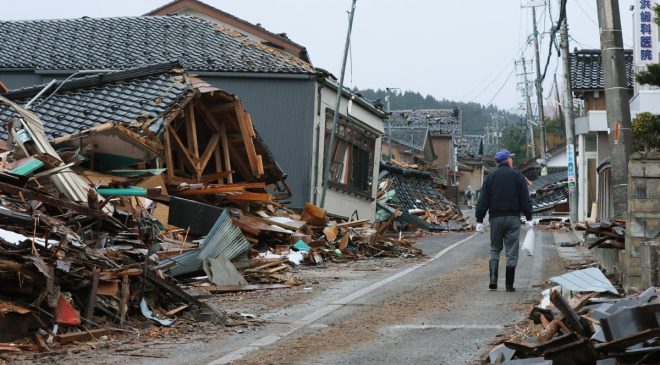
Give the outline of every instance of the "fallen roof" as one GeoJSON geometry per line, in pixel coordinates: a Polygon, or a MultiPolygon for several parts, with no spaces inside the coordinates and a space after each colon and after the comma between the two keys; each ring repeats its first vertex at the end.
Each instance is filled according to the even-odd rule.
{"type": "Polygon", "coordinates": [[[391,188],[396,191],[396,201],[400,207],[406,211],[413,209],[436,210],[445,210],[449,208],[450,204],[443,195],[439,192],[435,182],[431,173],[417,170],[405,169],[381,161],[380,170],[388,172],[393,181],[391,188]]]}
{"type": "Polygon", "coordinates": [[[479,159],[483,158],[483,141],[484,137],[480,135],[464,135],[457,139],[458,156],[461,158],[474,159],[479,159]]]}
{"type": "Polygon", "coordinates": [[[559,183],[567,180],[567,171],[565,170],[538,177],[537,179],[533,181],[529,188],[529,190],[533,192],[537,190],[541,189],[547,186],[559,183]]]}
{"type": "Polygon", "coordinates": [[[409,126],[398,126],[392,127],[388,125],[385,132],[387,134],[387,138],[391,138],[392,142],[394,142],[418,151],[422,152],[427,142],[429,134],[428,127],[418,126],[420,127],[409,126]]]}
{"type": "MultiPolygon", "coordinates": [[[[604,74],[602,64],[601,52],[599,48],[594,50],[577,50],[570,54],[570,70],[572,86],[573,91],[584,90],[605,89],[604,74]]],[[[627,87],[632,89],[633,85],[633,54],[632,50],[624,50],[624,54],[626,66],[626,71],[627,87]]]]}
{"type": "MultiPolygon", "coordinates": [[[[46,134],[52,138],[68,135],[108,122],[133,123],[139,119],[152,120],[160,118],[176,103],[192,94],[193,88],[184,80],[181,69],[177,70],[175,62],[143,68],[89,76],[70,80],[63,84],[59,81],[49,89],[51,91],[60,88],[55,94],[45,96],[35,101],[31,110],[43,121],[46,134]]],[[[23,105],[46,86],[40,85],[16,90],[2,95],[23,105]]],[[[16,114],[9,108],[0,105],[0,125],[4,125],[16,114]]],[[[7,139],[7,128],[0,128],[0,139],[7,139]]]]}
{"type": "Polygon", "coordinates": [[[462,112],[458,109],[424,109],[420,110],[402,110],[392,111],[389,119],[384,122],[393,126],[427,126],[432,136],[443,135],[457,135],[462,134],[462,112]]]}
{"type": "MultiPolygon", "coordinates": [[[[203,95],[196,104],[204,103],[220,106],[220,101],[233,103],[232,110],[242,110],[240,99],[208,84],[200,79],[187,75],[176,62],[136,69],[100,74],[67,81],[58,81],[41,97],[34,102],[31,111],[39,117],[44,126],[45,133],[50,139],[72,135],[108,123],[114,123],[120,126],[136,127],[141,133],[145,133],[144,128],[160,124],[171,116],[179,114],[184,105],[196,94],[203,95]]],[[[263,158],[265,173],[263,179],[268,183],[273,183],[287,177],[274,160],[271,153],[255,130],[248,146],[243,139],[229,140],[233,152],[253,150],[263,158]]],[[[3,94],[7,98],[20,104],[24,104],[43,89],[44,84],[3,94]]],[[[0,139],[7,139],[6,125],[16,114],[11,108],[0,104],[0,139]]],[[[238,133],[240,123],[225,112],[223,120],[227,126],[227,131],[238,133]]],[[[243,173],[243,178],[248,181],[252,180],[248,173],[243,173]]],[[[150,130],[150,134],[160,132],[150,130]]]]}
{"type": "Polygon", "coordinates": [[[139,17],[87,18],[50,20],[0,21],[0,32],[3,36],[3,43],[0,49],[0,68],[11,69],[66,70],[126,69],[179,60],[187,70],[215,72],[239,72],[317,74],[311,65],[290,54],[251,40],[239,32],[190,16],[143,16],[139,17]]]}

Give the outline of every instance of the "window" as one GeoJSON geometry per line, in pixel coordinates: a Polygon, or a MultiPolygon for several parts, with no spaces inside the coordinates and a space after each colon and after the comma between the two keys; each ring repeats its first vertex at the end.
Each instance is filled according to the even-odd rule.
{"type": "MultiPolygon", "coordinates": [[[[375,143],[378,135],[366,129],[362,129],[357,125],[341,115],[336,128],[335,144],[330,167],[330,185],[339,188],[356,193],[367,198],[372,198],[372,183],[375,143]]],[[[326,132],[325,145],[328,146],[332,127],[333,111],[326,108],[326,132]]]]}

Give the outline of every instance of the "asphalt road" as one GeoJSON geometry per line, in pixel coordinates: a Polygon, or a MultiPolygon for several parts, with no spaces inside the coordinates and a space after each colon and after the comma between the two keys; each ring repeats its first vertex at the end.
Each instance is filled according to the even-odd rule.
{"type": "Polygon", "coordinates": [[[206,364],[464,364],[473,361],[497,335],[503,333],[506,325],[515,323],[522,318],[527,307],[539,294],[539,287],[548,277],[562,273],[552,235],[544,232],[538,232],[535,257],[522,256],[518,266],[515,294],[503,291],[503,272],[500,276],[499,291],[487,290],[487,255],[489,243],[487,234],[456,234],[428,239],[418,244],[429,256],[428,260],[396,273],[387,273],[365,286],[348,291],[341,297],[326,303],[315,303],[313,311],[301,317],[295,317],[260,339],[235,349],[206,364]]]}
{"type": "Polygon", "coordinates": [[[259,315],[268,323],[253,330],[232,334],[200,333],[197,340],[165,341],[145,346],[131,356],[110,349],[102,355],[94,350],[73,357],[68,356],[40,359],[44,363],[73,360],[77,363],[112,364],[183,364],[198,365],[239,364],[469,364],[490,347],[490,343],[507,330],[505,326],[515,323],[526,315],[530,304],[540,296],[540,286],[550,277],[563,272],[552,234],[540,231],[537,235],[535,256],[529,257],[521,254],[517,274],[515,294],[504,292],[503,260],[501,264],[499,290],[488,291],[488,234],[454,233],[430,238],[418,243],[427,257],[407,261],[402,265],[385,266],[378,270],[360,274],[310,296],[309,300],[287,306],[275,306],[270,312],[259,315]]]}

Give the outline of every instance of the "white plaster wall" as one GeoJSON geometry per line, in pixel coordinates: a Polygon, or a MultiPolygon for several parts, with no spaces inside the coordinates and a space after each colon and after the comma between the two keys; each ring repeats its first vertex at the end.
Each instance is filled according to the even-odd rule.
{"type": "MultiPolygon", "coordinates": [[[[318,156],[316,176],[312,176],[311,202],[320,203],[322,188],[323,161],[325,156],[324,143],[325,138],[326,108],[334,110],[337,93],[325,85],[321,92],[319,101],[319,93],[316,94],[316,105],[320,107],[315,113],[314,126],[314,142],[315,150],[318,149],[318,156]],[[317,138],[317,127],[321,128],[317,138]]],[[[330,213],[348,217],[357,209],[360,219],[375,220],[376,200],[372,201],[346,193],[329,188],[326,194],[325,207],[330,213]]],[[[354,122],[370,127],[382,136],[383,130],[383,120],[376,115],[354,102],[348,111],[348,98],[342,96],[339,111],[340,115],[347,116],[354,122]]],[[[371,195],[375,199],[377,191],[377,185],[381,153],[381,146],[382,138],[377,138],[375,145],[371,195]]]]}

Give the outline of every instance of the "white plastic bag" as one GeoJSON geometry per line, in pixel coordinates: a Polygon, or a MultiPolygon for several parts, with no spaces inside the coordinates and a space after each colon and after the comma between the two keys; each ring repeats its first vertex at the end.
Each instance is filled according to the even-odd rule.
{"type": "Polygon", "coordinates": [[[534,248],[535,234],[534,229],[528,229],[527,233],[524,240],[522,247],[523,252],[527,253],[528,256],[533,256],[534,248]]]}

